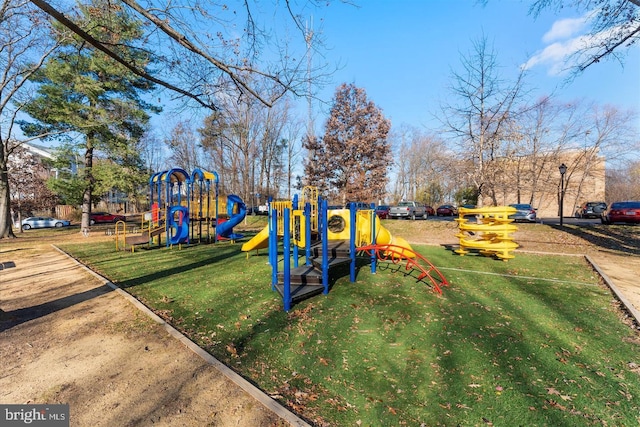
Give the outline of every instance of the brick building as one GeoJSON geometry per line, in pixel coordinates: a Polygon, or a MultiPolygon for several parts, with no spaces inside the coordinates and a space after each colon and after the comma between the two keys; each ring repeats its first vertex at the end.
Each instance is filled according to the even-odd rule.
{"type": "MultiPolygon", "coordinates": [[[[575,215],[576,207],[587,201],[605,201],[605,175],[606,169],[605,158],[598,153],[597,149],[565,151],[560,153],[548,153],[544,155],[535,157],[522,157],[501,161],[501,167],[494,184],[495,198],[498,205],[506,205],[514,203],[531,203],[538,211],[538,218],[559,216],[561,185],[561,175],[558,167],[563,163],[567,168],[564,178],[564,193],[563,216],[566,217],[575,215]]],[[[493,197],[489,194],[484,194],[483,205],[488,206],[494,204],[493,197]]]]}

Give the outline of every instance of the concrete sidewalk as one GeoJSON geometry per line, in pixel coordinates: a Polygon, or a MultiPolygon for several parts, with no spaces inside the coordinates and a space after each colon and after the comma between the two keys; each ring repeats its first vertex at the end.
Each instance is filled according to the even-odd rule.
{"type": "Polygon", "coordinates": [[[636,326],[640,326],[640,258],[629,255],[625,256],[621,255],[615,255],[603,252],[596,252],[586,256],[587,260],[591,263],[612,290],[616,296],[625,306],[630,315],[635,319],[636,326]]]}

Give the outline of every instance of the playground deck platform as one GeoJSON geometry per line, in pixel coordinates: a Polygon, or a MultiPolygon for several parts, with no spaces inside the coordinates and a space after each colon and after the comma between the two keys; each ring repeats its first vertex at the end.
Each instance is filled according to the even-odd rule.
{"type": "MultiPolygon", "coordinates": [[[[312,257],[310,259],[311,265],[304,265],[290,269],[290,294],[293,302],[297,302],[316,295],[322,293],[324,289],[322,281],[322,242],[318,241],[313,243],[311,246],[312,257]]],[[[350,255],[349,242],[344,240],[328,241],[328,255],[329,283],[331,284],[337,279],[336,275],[331,275],[340,267],[350,263],[351,261],[350,255]]],[[[280,294],[284,296],[284,272],[278,272],[278,282],[275,287],[280,294]]]]}

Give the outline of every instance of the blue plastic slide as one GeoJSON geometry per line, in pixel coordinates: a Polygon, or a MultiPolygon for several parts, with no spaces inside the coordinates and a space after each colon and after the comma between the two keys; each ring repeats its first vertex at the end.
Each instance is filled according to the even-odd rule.
{"type": "Polygon", "coordinates": [[[239,196],[231,194],[227,196],[227,213],[230,218],[226,221],[221,223],[216,226],[216,231],[219,236],[223,238],[234,240],[244,237],[242,234],[233,233],[233,227],[237,225],[242,221],[243,221],[246,215],[246,206],[239,196]],[[236,204],[238,207],[238,212],[234,214],[236,204]]]}
{"type": "Polygon", "coordinates": [[[188,208],[181,206],[170,206],[168,213],[168,244],[179,244],[188,242],[189,234],[189,221],[188,208]],[[178,218],[180,219],[176,223],[176,213],[179,213],[178,218]]]}

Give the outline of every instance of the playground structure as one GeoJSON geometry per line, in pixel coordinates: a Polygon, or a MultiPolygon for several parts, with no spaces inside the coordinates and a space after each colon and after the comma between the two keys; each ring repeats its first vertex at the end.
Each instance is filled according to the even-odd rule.
{"type": "Polygon", "coordinates": [[[116,223],[116,250],[129,248],[133,251],[137,245],[152,245],[156,240],[158,246],[162,246],[163,236],[166,247],[197,242],[216,242],[220,240],[236,240],[244,236],[233,232],[233,228],[243,220],[246,214],[246,207],[241,198],[232,194],[228,195],[225,201],[221,201],[219,195],[219,178],[217,173],[196,169],[190,174],[182,168],[175,168],[153,174],[149,181],[149,198],[151,210],[143,214],[139,233],[127,233],[124,222],[116,223]],[[226,211],[226,215],[221,216],[219,211],[226,211]]]}
{"type": "Polygon", "coordinates": [[[272,289],[278,291],[283,299],[284,310],[288,311],[293,303],[321,293],[328,294],[332,281],[345,274],[344,269],[348,265],[350,281],[355,282],[358,261],[370,264],[372,273],[376,274],[376,266],[379,261],[386,261],[396,264],[404,263],[407,272],[418,271],[417,281],[429,280],[435,292],[441,293],[441,286],[449,284],[435,266],[414,251],[405,239],[393,235],[381,224],[373,206],[351,202],[346,209],[328,209],[327,201],[319,198],[315,187],[305,187],[299,201],[297,195],[290,201],[272,201],[269,205],[269,224],[241,248],[249,255],[250,251],[269,248],[269,262],[272,268],[272,289]],[[283,251],[282,272],[278,258],[278,241],[283,240],[283,251]],[[304,251],[304,265],[299,265],[301,249],[304,251]]]}
{"type": "Polygon", "coordinates": [[[483,255],[490,256],[506,261],[515,257],[512,252],[519,246],[513,240],[512,233],[518,230],[508,215],[513,215],[517,210],[509,206],[495,206],[482,208],[459,208],[459,217],[455,220],[458,222],[459,232],[456,236],[459,240],[460,248],[454,251],[463,257],[472,250],[477,251],[483,255]],[[470,222],[466,216],[476,215],[477,222],[470,222]]]}

